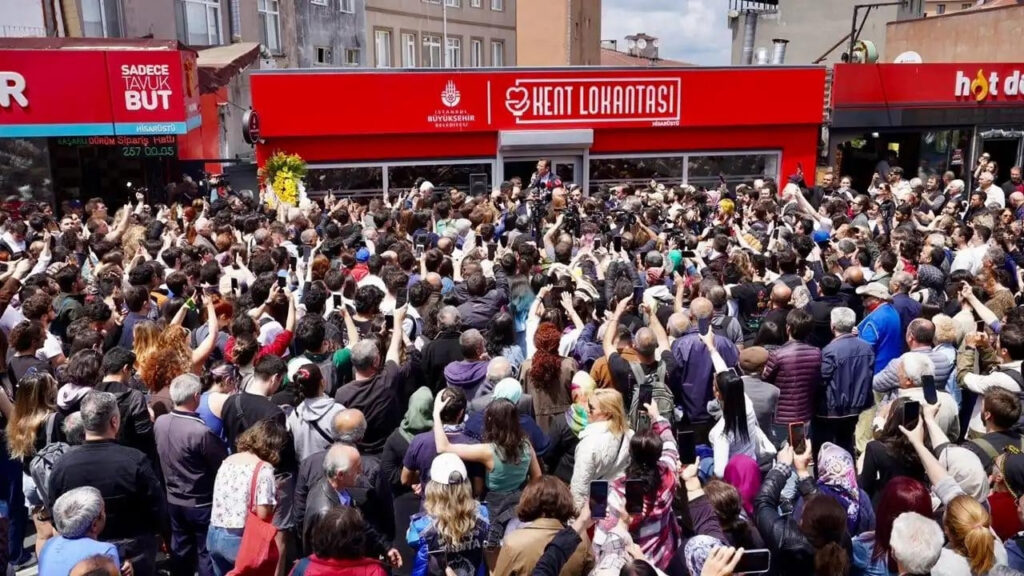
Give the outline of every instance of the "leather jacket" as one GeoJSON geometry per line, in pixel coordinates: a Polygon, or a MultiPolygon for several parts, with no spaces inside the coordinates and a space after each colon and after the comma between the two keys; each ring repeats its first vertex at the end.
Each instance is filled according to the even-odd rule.
{"type": "MultiPolygon", "coordinates": [[[[352,501],[351,505],[362,513],[366,526],[366,557],[377,558],[386,555],[395,537],[394,515],[382,514],[383,510],[391,508],[383,506],[375,490],[361,481],[357,486],[347,489],[352,501]]],[[[302,529],[304,555],[312,554],[312,544],[313,532],[321,519],[333,507],[342,506],[339,494],[330,484],[326,478],[322,478],[309,492],[302,529]]]]}

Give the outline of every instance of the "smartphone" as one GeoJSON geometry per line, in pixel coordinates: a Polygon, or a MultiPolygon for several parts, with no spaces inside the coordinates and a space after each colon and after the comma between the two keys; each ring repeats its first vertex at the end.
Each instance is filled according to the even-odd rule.
{"type": "Polygon", "coordinates": [[[643,300],[644,288],[641,286],[635,286],[632,297],[634,306],[639,307],[643,300]]]}
{"type": "Polygon", "coordinates": [[[711,328],[711,318],[702,318],[698,320],[698,328],[699,334],[703,335],[708,333],[711,328]]]}
{"type": "Polygon", "coordinates": [[[640,410],[644,410],[644,406],[651,403],[653,399],[653,387],[649,385],[640,385],[638,403],[640,410]]]}
{"type": "Polygon", "coordinates": [[[931,405],[934,405],[938,403],[938,399],[934,376],[930,375],[922,375],[922,388],[924,393],[924,397],[927,403],[931,405]]]}
{"type": "Polygon", "coordinates": [[[693,251],[687,250],[685,250],[680,252],[680,257],[683,258],[695,258],[697,254],[693,251]]]}
{"type": "Polygon", "coordinates": [[[339,294],[333,294],[332,296],[334,308],[337,309],[341,308],[342,302],[342,296],[339,294]]]}
{"type": "Polygon", "coordinates": [[[977,321],[976,326],[976,331],[984,333],[987,326],[987,325],[984,321],[977,321]]]}
{"type": "Polygon", "coordinates": [[[732,574],[755,574],[768,572],[770,569],[771,554],[769,549],[754,549],[750,550],[744,550],[742,556],[733,570],[732,574]]]}
{"type": "Polygon", "coordinates": [[[492,242],[487,244],[488,260],[493,261],[495,257],[497,248],[497,244],[492,242]]]}
{"type": "Polygon", "coordinates": [[[602,239],[599,237],[595,237],[593,241],[593,245],[594,249],[600,249],[602,246],[602,239]]]}
{"type": "Polygon", "coordinates": [[[920,403],[916,401],[908,401],[903,406],[903,419],[902,419],[904,428],[911,429],[915,428],[920,415],[920,403]]]}
{"type": "Polygon", "coordinates": [[[644,510],[644,497],[646,488],[644,479],[627,479],[625,486],[625,511],[629,514],[642,514],[644,510]]]}
{"type": "Polygon", "coordinates": [[[805,426],[803,422],[798,422],[789,424],[789,443],[793,448],[795,453],[802,454],[805,448],[805,426]]]}
{"type": "Polygon", "coordinates": [[[593,518],[605,518],[607,515],[608,481],[604,480],[597,480],[591,482],[590,486],[589,503],[591,514],[593,518]]]}
{"type": "Polygon", "coordinates": [[[239,289],[239,282],[237,278],[231,278],[230,283],[231,281],[231,289],[233,293],[237,293],[239,289]]]}
{"type": "Polygon", "coordinates": [[[6,262],[0,262],[0,272],[4,272],[5,273],[7,272],[9,268],[9,264],[6,262]]]}
{"type": "Polygon", "coordinates": [[[613,237],[613,247],[615,252],[617,252],[621,251],[622,241],[621,236],[617,236],[613,237]]]}
{"type": "Polygon", "coordinates": [[[440,573],[446,573],[448,566],[447,550],[441,548],[434,550],[428,552],[428,558],[436,564],[440,573]]]}
{"type": "Polygon", "coordinates": [[[279,288],[285,288],[286,286],[287,278],[283,276],[278,276],[277,279],[277,284],[279,288]]]}
{"type": "Polygon", "coordinates": [[[49,239],[49,247],[51,251],[55,248],[56,242],[56,237],[52,235],[51,235],[49,239]]]}
{"type": "Polygon", "coordinates": [[[679,452],[680,462],[684,465],[691,465],[696,459],[696,447],[694,437],[694,432],[691,430],[682,430],[677,432],[676,438],[679,452]]]}
{"type": "Polygon", "coordinates": [[[297,258],[295,257],[289,257],[290,270],[295,271],[297,266],[297,258]]]}

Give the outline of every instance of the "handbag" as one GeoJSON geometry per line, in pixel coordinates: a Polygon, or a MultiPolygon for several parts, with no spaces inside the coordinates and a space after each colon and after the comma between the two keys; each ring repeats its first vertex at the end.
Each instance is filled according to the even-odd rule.
{"type": "Polygon", "coordinates": [[[279,551],[275,542],[275,537],[278,531],[272,522],[262,519],[255,513],[256,507],[256,489],[259,473],[264,464],[261,460],[255,468],[252,477],[250,491],[250,504],[246,519],[241,542],[236,559],[234,569],[229,572],[227,576],[269,576],[276,573],[279,556],[279,551]]]}

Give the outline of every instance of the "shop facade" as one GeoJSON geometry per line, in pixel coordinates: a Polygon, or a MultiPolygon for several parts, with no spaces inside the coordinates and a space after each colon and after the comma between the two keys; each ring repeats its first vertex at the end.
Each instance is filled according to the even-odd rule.
{"type": "Polygon", "coordinates": [[[781,68],[565,69],[385,71],[337,70],[262,70],[251,73],[253,106],[260,118],[259,164],[276,151],[300,154],[309,164],[307,187],[313,191],[333,190],[351,194],[378,194],[383,190],[408,190],[420,176],[439,186],[455,186],[466,190],[485,189],[516,176],[528,180],[539,158],[547,158],[563,182],[578,184],[590,191],[627,182],[645,183],[653,178],[665,184],[717,185],[721,173],[734,182],[761,177],[781,179],[801,167],[814,167],[823,114],[825,73],[822,67],[785,67],[781,68]]]}
{"type": "Polygon", "coordinates": [[[132,187],[158,189],[177,177],[179,158],[199,149],[200,99],[195,52],[180,48],[176,42],[146,40],[136,41],[103,40],[76,42],[66,39],[1,39],[0,44],[0,196],[4,200],[19,199],[55,203],[68,199],[100,196],[113,203],[130,197],[132,187]]]}
{"type": "Polygon", "coordinates": [[[971,174],[977,158],[984,152],[999,164],[998,182],[1008,179],[1010,167],[1021,164],[1024,149],[1024,64],[1002,63],[936,63],[932,64],[836,64],[833,75],[829,150],[831,163],[841,173],[853,176],[855,189],[865,190],[877,163],[892,150],[896,152],[907,177],[950,172],[972,185],[971,174]]]}

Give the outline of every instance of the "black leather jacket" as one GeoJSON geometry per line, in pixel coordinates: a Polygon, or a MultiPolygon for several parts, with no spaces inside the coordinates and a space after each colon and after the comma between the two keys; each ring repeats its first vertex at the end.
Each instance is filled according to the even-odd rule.
{"type": "Polygon", "coordinates": [[[782,490],[786,483],[788,474],[776,468],[769,471],[762,484],[759,494],[755,497],[754,504],[757,527],[766,545],[772,551],[772,565],[777,568],[780,576],[785,575],[802,576],[814,573],[814,562],[815,550],[801,531],[792,514],[781,515],[778,511],[782,490]]]}
{"type": "MultiPolygon", "coordinates": [[[[392,509],[391,506],[384,506],[374,489],[360,481],[360,485],[347,489],[352,501],[352,506],[358,509],[362,514],[366,524],[366,556],[373,558],[384,556],[391,547],[395,537],[394,515],[383,512],[392,509]]],[[[333,507],[341,506],[339,494],[328,482],[326,478],[322,478],[309,492],[302,530],[304,555],[312,554],[312,534],[320,520],[333,507]]]]}

